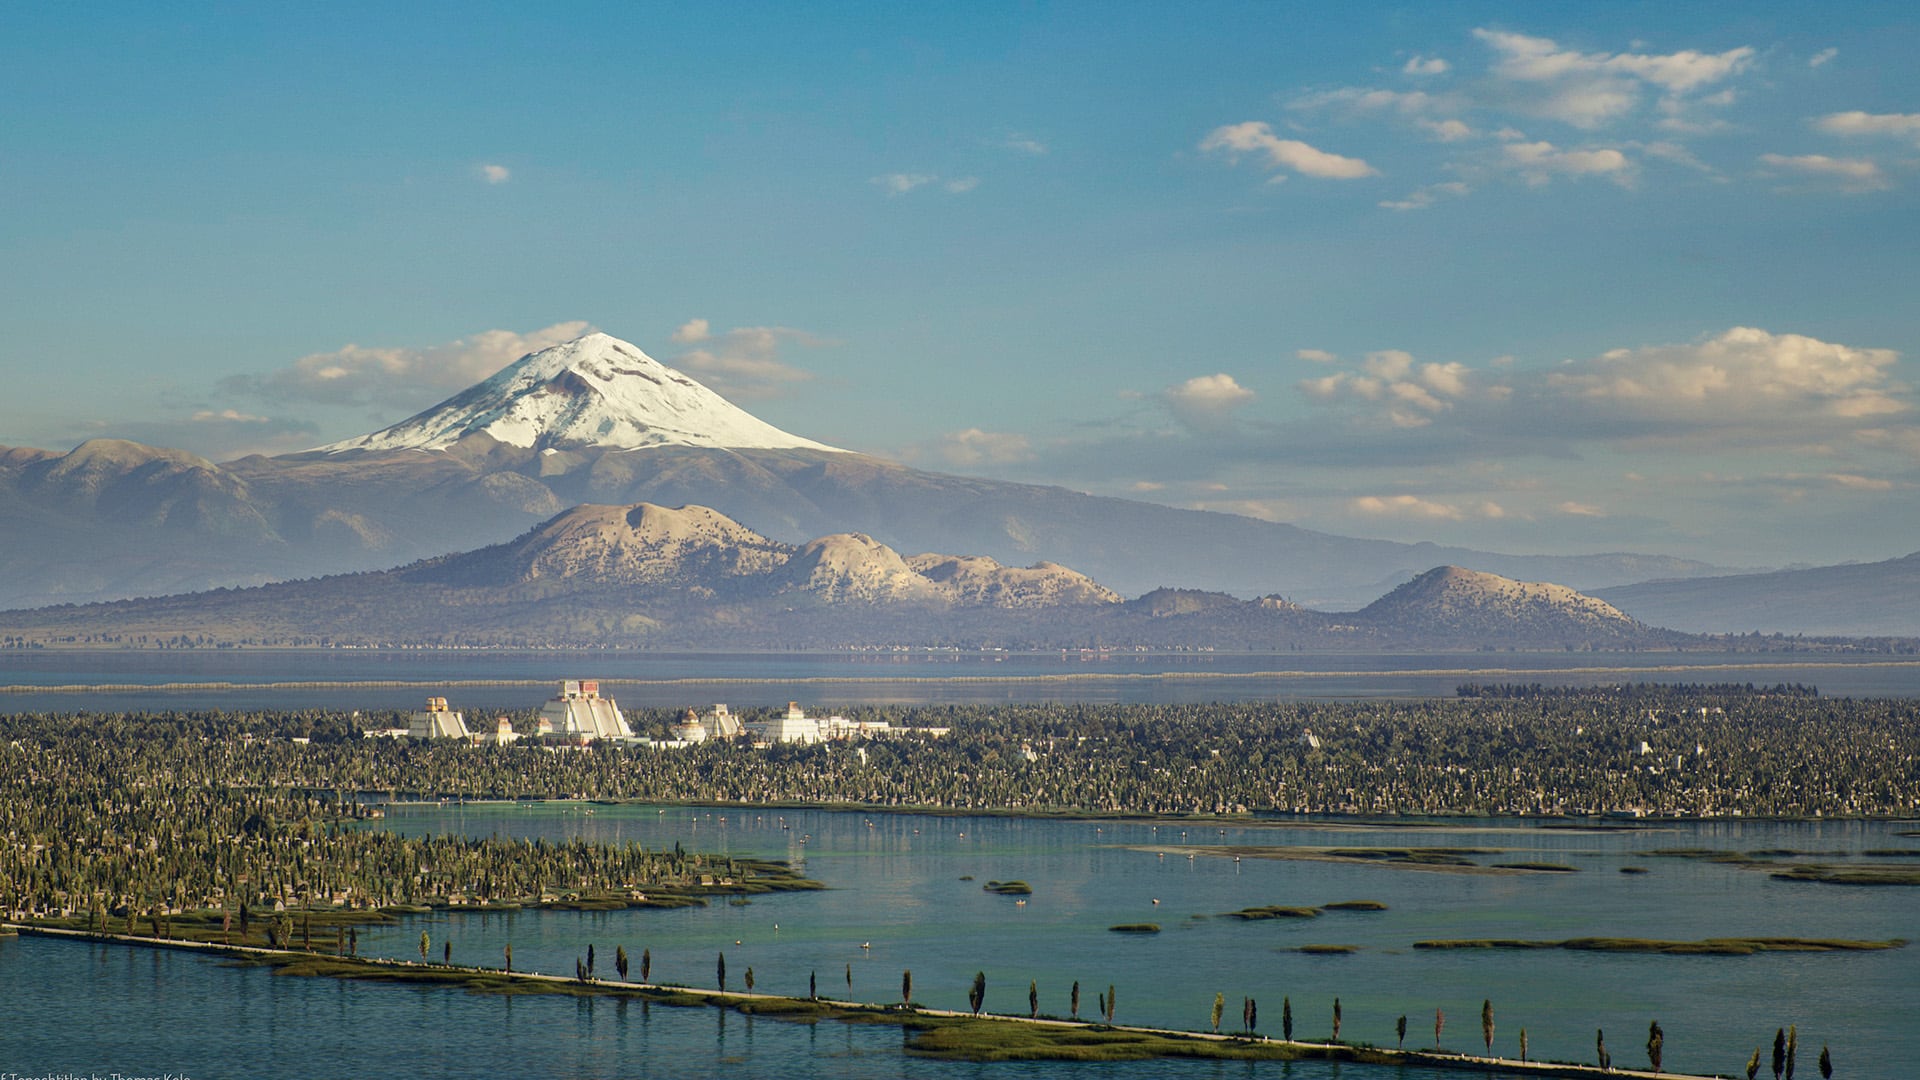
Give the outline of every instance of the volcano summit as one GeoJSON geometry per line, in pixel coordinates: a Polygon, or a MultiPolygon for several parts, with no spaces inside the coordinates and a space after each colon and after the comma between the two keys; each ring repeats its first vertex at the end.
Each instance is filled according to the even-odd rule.
{"type": "Polygon", "coordinates": [[[782,431],[742,410],[703,385],[649,357],[636,346],[603,333],[594,333],[526,355],[478,384],[414,416],[376,432],[316,448],[319,452],[336,453],[352,450],[444,450],[469,435],[484,434],[503,444],[528,449],[636,449],[673,446],[686,447],[838,451],[831,447],[782,431]]]}

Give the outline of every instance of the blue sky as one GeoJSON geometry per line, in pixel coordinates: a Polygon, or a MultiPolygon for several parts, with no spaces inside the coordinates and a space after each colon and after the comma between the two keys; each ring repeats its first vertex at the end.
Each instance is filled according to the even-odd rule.
{"type": "Polygon", "coordinates": [[[1920,548],[1914,358],[1920,349],[1920,10],[1909,4],[995,5],[419,5],[10,5],[0,9],[0,229],[0,443],[58,448],[110,434],[227,458],[302,448],[384,426],[539,346],[591,327],[632,341],[790,431],[921,466],[1246,513],[1338,533],[1453,542],[1509,551],[1657,550],[1741,566],[1886,558],[1920,548]]]}

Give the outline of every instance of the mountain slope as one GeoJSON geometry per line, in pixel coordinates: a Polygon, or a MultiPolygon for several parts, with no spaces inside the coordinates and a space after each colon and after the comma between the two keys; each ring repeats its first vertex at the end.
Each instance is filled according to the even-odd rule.
{"type": "Polygon", "coordinates": [[[1698,632],[1740,632],[1920,636],[1920,552],[1892,560],[1686,581],[1657,581],[1601,590],[1599,595],[1640,619],[1698,632]]]}

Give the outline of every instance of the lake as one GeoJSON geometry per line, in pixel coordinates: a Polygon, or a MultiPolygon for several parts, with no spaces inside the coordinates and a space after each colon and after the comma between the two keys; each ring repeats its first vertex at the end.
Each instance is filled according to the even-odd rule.
{"type": "Polygon", "coordinates": [[[1831,696],[1920,696],[1920,659],[1877,656],[1729,653],[1435,653],[1401,654],[1074,653],[1018,654],[973,652],[694,654],[606,651],[337,650],[0,650],[0,708],[9,711],[109,711],[143,709],[412,708],[429,693],[449,697],[456,708],[476,710],[536,707],[563,678],[596,678],[627,707],[681,707],[723,701],[742,706],[773,706],[793,699],[822,709],[862,704],[967,703],[1054,701],[1154,703],[1449,696],[1465,681],[1592,685],[1638,682],[1806,683],[1831,696]]]}
{"type": "MultiPolygon", "coordinates": [[[[1660,848],[1794,849],[1829,853],[1920,847],[1893,823],[1725,823],[1591,832],[1485,820],[1361,829],[1342,822],[1294,821],[1239,827],[546,803],[394,806],[383,825],[398,831],[625,841],[793,860],[829,891],[755,896],[749,905],[598,913],[435,914],[359,935],[362,954],[416,959],[423,929],[458,962],[497,965],[510,942],[516,969],[567,973],[591,943],[609,976],[616,947],[651,950],[655,980],[711,987],[721,952],[736,989],[751,966],[758,990],[803,995],[813,972],[823,992],[869,1001],[896,1001],[905,968],[922,1005],[962,1009],[974,971],[986,972],[988,1010],[1025,1012],[1029,980],[1037,984],[1043,1012],[1066,1014],[1071,983],[1081,981],[1083,1016],[1112,984],[1119,1022],[1203,1029],[1216,991],[1226,994],[1230,1026],[1245,995],[1257,998],[1261,1030],[1279,1033],[1282,998],[1291,998],[1296,1035],[1326,1036],[1337,996],[1346,1040],[1392,1044],[1396,1017],[1408,1015],[1409,1045],[1431,1045],[1434,1009],[1445,1010],[1447,1047],[1478,1047],[1481,1000],[1496,1008],[1496,1050],[1513,1054],[1524,1026],[1535,1057],[1590,1060],[1598,1027],[1620,1065],[1642,1063],[1648,1021],[1664,1026],[1667,1068],[1733,1074],[1778,1027],[1798,1023],[1804,1074],[1828,1043],[1844,1076],[1894,1076],[1920,1053],[1920,950],[1682,957],[1561,951],[1427,951],[1410,947],[1421,939],[1783,936],[1876,939],[1915,936],[1913,890],[1787,883],[1738,865],[1644,854],[1660,848]],[[1490,875],[1158,852],[1141,848],[1228,845],[1482,848],[1474,862],[1553,862],[1573,872],[1490,875]],[[1259,904],[1316,905],[1352,899],[1380,900],[1388,909],[1246,923],[1220,915],[1259,904]],[[982,890],[988,879],[1028,881],[1027,904],[982,890]],[[1109,925],[1158,922],[1157,936],[1113,934],[1109,925]],[[1357,945],[1349,955],[1302,955],[1307,944],[1357,945]]],[[[0,1070],[170,1070],[193,1076],[685,1076],[738,1075],[975,1077],[1366,1076],[1366,1068],[1300,1064],[962,1065],[905,1059],[898,1030],[789,1025],[708,1010],[521,998],[280,977],[175,953],[24,939],[0,942],[0,1070]]]]}

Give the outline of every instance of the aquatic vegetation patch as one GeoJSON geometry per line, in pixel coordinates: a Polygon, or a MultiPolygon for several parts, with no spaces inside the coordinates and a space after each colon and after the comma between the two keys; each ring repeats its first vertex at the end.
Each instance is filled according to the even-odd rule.
{"type": "Polygon", "coordinates": [[[1771,873],[1771,877],[1778,880],[1860,886],[1920,886],[1920,868],[1895,866],[1802,865],[1771,873]]]}
{"type": "Polygon", "coordinates": [[[1285,918],[1317,918],[1320,914],[1320,910],[1313,907],[1277,905],[1269,905],[1247,908],[1232,912],[1224,913],[1225,916],[1248,921],[1254,921],[1285,918]]]}
{"type": "Polygon", "coordinates": [[[1349,900],[1329,903],[1322,905],[1322,909],[1328,911],[1362,911],[1373,912],[1389,910],[1388,905],[1382,902],[1373,900],[1349,900]]]}
{"type": "Polygon", "coordinates": [[[1576,873],[1580,871],[1580,867],[1556,863],[1529,861],[1507,862],[1492,864],[1495,868],[1539,872],[1564,873],[1576,873]]]}
{"type": "Polygon", "coordinates": [[[1294,951],[1309,955],[1343,955],[1355,953],[1360,951],[1361,946],[1350,944],[1308,944],[1297,947],[1294,951]]]}
{"type": "Polygon", "coordinates": [[[1468,855],[1499,854],[1502,849],[1446,847],[1402,848],[1383,848],[1341,848],[1327,849],[1325,854],[1337,858],[1388,862],[1456,866],[1470,866],[1477,865],[1468,855]]]}
{"type": "Polygon", "coordinates": [[[1901,948],[1907,944],[1906,939],[1874,940],[1793,938],[1788,937],[1716,938],[1693,941],[1679,941],[1631,938],[1583,937],[1559,940],[1481,939],[1434,940],[1415,942],[1413,948],[1440,950],[1467,949],[1495,949],[1518,950],[1551,949],[1672,955],[1750,955],[1763,952],[1815,952],[1870,951],[1901,948]]]}
{"type": "Polygon", "coordinates": [[[1511,849],[1444,847],[1400,848],[1237,845],[1125,845],[1128,849],[1159,854],[1184,854],[1191,858],[1200,856],[1324,862],[1352,865],[1369,865],[1405,870],[1473,874],[1511,874],[1523,872],[1481,865],[1469,856],[1501,854],[1511,849]]]}
{"type": "Polygon", "coordinates": [[[1156,923],[1129,923],[1113,925],[1108,928],[1110,932],[1133,934],[1157,934],[1161,932],[1161,926],[1156,923]]]}
{"type": "Polygon", "coordinates": [[[1033,894],[1033,890],[1028,883],[1018,880],[1010,881],[989,881],[982,890],[998,895],[1025,896],[1033,894]]]}

